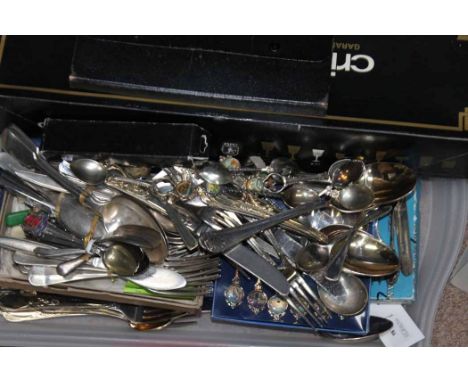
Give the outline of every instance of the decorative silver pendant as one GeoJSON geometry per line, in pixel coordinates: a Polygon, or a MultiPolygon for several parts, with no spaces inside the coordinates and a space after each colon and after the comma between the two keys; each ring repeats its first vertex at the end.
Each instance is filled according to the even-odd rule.
{"type": "Polygon", "coordinates": [[[280,297],[277,295],[272,295],[274,296],[270,297],[267,304],[268,308],[268,312],[273,319],[275,321],[279,321],[286,314],[288,307],[288,302],[284,299],[280,297]]]}
{"type": "Polygon", "coordinates": [[[227,305],[233,309],[241,305],[245,295],[244,290],[240,284],[239,272],[236,268],[235,274],[230,285],[225,289],[224,294],[225,300],[227,305]]]}
{"type": "Polygon", "coordinates": [[[268,298],[267,294],[263,291],[260,280],[258,279],[253,290],[248,294],[247,299],[248,305],[250,310],[256,315],[263,311],[268,302],[268,298]]]}

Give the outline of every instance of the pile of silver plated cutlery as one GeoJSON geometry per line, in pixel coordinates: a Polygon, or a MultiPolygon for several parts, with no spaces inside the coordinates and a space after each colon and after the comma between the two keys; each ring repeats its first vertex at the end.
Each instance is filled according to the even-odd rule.
{"type": "MultiPolygon", "coordinates": [[[[221,276],[220,257],[236,270],[229,285],[223,292],[227,308],[236,310],[245,303],[254,315],[267,310],[273,322],[279,322],[289,310],[298,322],[320,330],[333,315],[344,317],[359,315],[369,305],[368,291],[360,277],[392,278],[401,271],[406,276],[413,272],[406,200],[416,186],[416,174],[404,164],[385,162],[367,163],[358,159],[340,159],[333,163],[326,173],[302,173],[292,159],[278,158],[266,165],[257,160],[241,163],[236,157],[224,156],[207,160],[196,160],[160,166],[102,157],[87,158],[70,154],[60,158],[47,158],[19,128],[12,126],[2,132],[0,160],[0,185],[30,209],[21,226],[23,236],[4,235],[0,237],[0,246],[11,252],[14,264],[33,287],[50,289],[49,295],[34,294],[4,289],[0,295],[0,312],[9,322],[92,314],[124,319],[134,330],[161,329],[175,323],[193,322],[193,312],[183,311],[174,301],[198,299],[200,312],[203,298],[212,296],[217,280],[221,276]],[[54,288],[102,279],[132,286],[165,303],[159,308],[56,296],[54,288]],[[366,229],[388,214],[393,218],[400,254],[380,239],[378,232],[368,233],[366,229]],[[244,276],[256,282],[252,290],[244,290],[240,280],[244,276]],[[264,292],[264,285],[274,292],[269,295],[264,292]]],[[[335,335],[335,340],[354,340],[335,335]]]]}

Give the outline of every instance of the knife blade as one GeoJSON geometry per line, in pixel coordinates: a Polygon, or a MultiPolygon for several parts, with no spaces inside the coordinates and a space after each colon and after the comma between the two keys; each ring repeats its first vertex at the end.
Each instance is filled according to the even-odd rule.
{"type": "Polygon", "coordinates": [[[271,288],[278,294],[282,296],[288,296],[290,286],[285,276],[272,265],[243,245],[238,245],[226,252],[222,254],[243,269],[258,278],[271,288]]]}

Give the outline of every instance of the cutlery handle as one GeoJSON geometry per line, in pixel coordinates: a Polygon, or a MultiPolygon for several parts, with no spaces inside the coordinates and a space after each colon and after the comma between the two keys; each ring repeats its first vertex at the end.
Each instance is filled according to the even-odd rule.
{"type": "Polygon", "coordinates": [[[64,261],[57,265],[56,270],[59,275],[64,276],[68,275],[70,273],[81,265],[85,263],[89,260],[92,255],[89,253],[84,253],[76,258],[69,260],[64,261]]]}
{"type": "Polygon", "coordinates": [[[52,166],[47,161],[41,154],[38,154],[36,162],[36,167],[65,189],[72,195],[79,200],[80,204],[90,208],[94,211],[98,212],[100,211],[100,207],[93,199],[89,197],[89,193],[86,189],[83,190],[78,186],[74,183],[63,176],[52,166]]]}
{"type": "Polygon", "coordinates": [[[34,266],[29,270],[28,280],[31,285],[39,287],[45,287],[74,281],[96,279],[103,278],[107,278],[111,276],[108,272],[98,272],[90,273],[92,272],[75,273],[72,275],[62,276],[56,273],[55,269],[41,266],[34,266]]]}
{"type": "Polygon", "coordinates": [[[409,226],[407,206],[405,199],[397,203],[394,210],[394,216],[396,227],[398,247],[398,251],[400,260],[401,271],[403,275],[408,276],[413,272],[413,263],[411,251],[410,235],[409,226]]]}
{"type": "Polygon", "coordinates": [[[301,174],[291,177],[286,177],[278,173],[270,173],[263,182],[266,189],[270,192],[275,194],[279,194],[291,185],[303,182],[311,182],[319,184],[332,185],[327,175],[326,179],[323,178],[323,174],[301,174]]]}
{"type": "Polygon", "coordinates": [[[48,257],[52,258],[65,256],[76,255],[81,255],[85,253],[85,250],[82,248],[72,248],[56,249],[40,248],[36,248],[33,253],[39,257],[48,257]]]}
{"type": "Polygon", "coordinates": [[[34,167],[40,170],[54,180],[60,185],[78,198],[82,191],[62,176],[54,167],[50,165],[34,143],[21,129],[13,125],[3,131],[3,141],[5,150],[21,161],[23,161],[26,165],[34,167]]]}
{"type": "Polygon", "coordinates": [[[271,228],[283,222],[305,214],[315,209],[326,207],[330,203],[321,199],[302,205],[289,210],[283,211],[271,217],[264,219],[244,224],[244,225],[219,231],[204,232],[199,239],[200,246],[210,252],[217,254],[225,252],[233,248],[237,245],[260,232],[271,228]]]}
{"type": "Polygon", "coordinates": [[[151,196],[150,201],[158,205],[163,208],[166,212],[169,218],[178,232],[187,248],[191,251],[195,250],[198,246],[198,242],[193,234],[184,223],[180,217],[178,212],[170,203],[164,202],[155,196],[151,196]]]}
{"type": "Polygon", "coordinates": [[[4,171],[0,171],[0,185],[7,189],[9,191],[13,193],[30,199],[46,207],[51,210],[55,210],[55,207],[49,200],[26,184],[17,176],[4,171]]]}

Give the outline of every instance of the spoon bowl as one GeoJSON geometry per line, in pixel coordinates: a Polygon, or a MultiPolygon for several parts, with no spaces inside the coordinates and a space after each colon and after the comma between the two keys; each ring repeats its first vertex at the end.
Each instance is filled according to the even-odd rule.
{"type": "Polygon", "coordinates": [[[321,300],[328,309],[337,314],[344,316],[353,316],[359,314],[366,308],[369,298],[367,289],[365,285],[360,279],[355,276],[341,272],[337,281],[330,282],[326,280],[322,280],[319,284],[318,293],[321,300]]]}
{"type": "Polygon", "coordinates": [[[220,163],[216,162],[210,162],[201,168],[199,175],[204,181],[210,184],[218,185],[222,185],[226,184],[231,183],[232,179],[231,175],[227,168],[220,163]]]}
{"type": "Polygon", "coordinates": [[[365,169],[364,163],[361,160],[343,159],[335,162],[329,167],[328,173],[334,188],[341,189],[356,181],[360,179],[365,169]]]}
{"type": "Polygon", "coordinates": [[[324,268],[327,264],[330,258],[330,244],[326,245],[322,245],[314,242],[309,244],[301,249],[295,256],[294,260],[297,267],[302,271],[306,273],[314,273],[324,268]]]}
{"type": "Polygon", "coordinates": [[[159,264],[166,258],[168,254],[167,239],[164,233],[150,213],[133,200],[123,196],[117,196],[102,209],[102,218],[105,229],[109,233],[116,231],[120,226],[129,225],[143,226],[151,228],[159,233],[161,239],[160,243],[157,247],[144,250],[150,259],[151,263],[159,264]]]}
{"type": "Polygon", "coordinates": [[[343,212],[349,213],[362,211],[370,207],[373,203],[374,199],[374,195],[371,189],[365,185],[357,184],[350,184],[338,192],[337,197],[332,199],[332,204],[338,209],[343,212]]]}
{"type": "Polygon", "coordinates": [[[107,171],[106,167],[99,162],[91,159],[84,158],[75,160],[71,163],[70,168],[75,176],[88,184],[93,185],[98,185],[104,183],[107,175],[107,171]]]}
{"type": "Polygon", "coordinates": [[[283,200],[286,205],[292,208],[296,207],[303,204],[313,201],[319,197],[319,193],[317,189],[313,185],[305,183],[298,183],[292,185],[285,190],[282,195],[283,200]]]}
{"type": "Polygon", "coordinates": [[[146,256],[140,248],[135,246],[121,243],[116,243],[107,248],[102,255],[102,259],[104,264],[109,271],[120,276],[133,276],[142,270],[142,265],[149,265],[148,260],[145,260],[146,256]]]}
{"type": "Polygon", "coordinates": [[[366,169],[363,175],[360,179],[359,184],[364,185],[371,189],[374,194],[374,204],[377,205],[390,204],[402,199],[409,195],[414,189],[416,185],[416,175],[414,171],[408,167],[400,163],[382,162],[377,162],[366,166],[366,169]]]}
{"type": "MultiPolygon", "coordinates": [[[[399,259],[394,250],[375,238],[365,231],[359,230],[354,235],[345,260],[343,269],[345,272],[361,276],[374,277],[382,277],[391,275],[399,271],[399,259]]],[[[331,242],[338,240],[351,228],[344,225],[331,225],[320,231],[327,234],[331,242]]],[[[332,253],[337,250],[339,246],[335,246],[332,250],[332,253]]]]}

